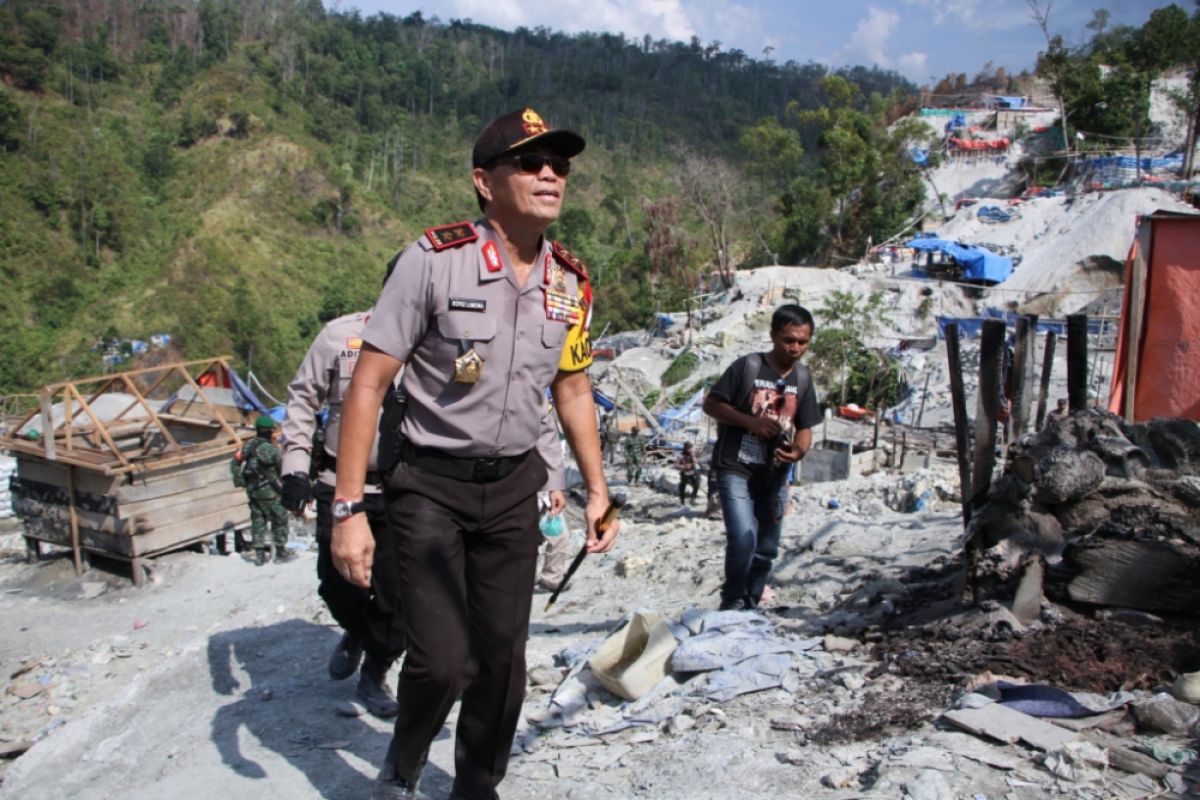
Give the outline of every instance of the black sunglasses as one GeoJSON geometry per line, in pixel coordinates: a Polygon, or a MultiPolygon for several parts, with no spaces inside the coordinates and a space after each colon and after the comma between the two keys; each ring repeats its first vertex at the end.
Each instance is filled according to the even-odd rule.
{"type": "Polygon", "coordinates": [[[539,174],[545,166],[549,165],[554,174],[561,178],[565,177],[570,173],[571,163],[569,159],[561,156],[526,153],[493,159],[492,166],[502,163],[512,163],[522,172],[532,174],[539,174]]]}

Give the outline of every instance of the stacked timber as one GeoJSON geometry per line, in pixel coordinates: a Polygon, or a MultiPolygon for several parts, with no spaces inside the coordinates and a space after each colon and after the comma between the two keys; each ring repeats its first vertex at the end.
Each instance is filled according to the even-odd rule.
{"type": "Polygon", "coordinates": [[[245,491],[234,487],[230,479],[228,452],[220,452],[164,468],[111,476],[27,455],[19,456],[13,487],[15,511],[23,518],[26,535],[44,542],[71,547],[71,499],[72,483],[79,540],[84,550],[131,560],[147,557],[209,539],[215,534],[244,528],[250,523],[245,491]]]}
{"type": "Polygon", "coordinates": [[[11,451],[18,461],[13,486],[14,508],[22,519],[31,559],[38,557],[42,543],[71,547],[77,571],[82,571],[90,553],[130,562],[134,583],[141,583],[143,559],[227,535],[250,524],[245,492],[232,486],[229,461],[253,432],[242,423],[242,407],[230,388],[237,382],[223,359],[168,364],[47,386],[40,392],[38,408],[15,422],[8,433],[0,433],[0,446],[11,451]]]}

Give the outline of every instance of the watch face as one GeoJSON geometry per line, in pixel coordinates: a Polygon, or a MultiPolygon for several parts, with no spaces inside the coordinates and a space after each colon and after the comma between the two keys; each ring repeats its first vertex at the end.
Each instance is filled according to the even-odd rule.
{"type": "Polygon", "coordinates": [[[350,516],[350,504],[343,501],[336,501],[332,506],[332,514],[335,519],[340,520],[344,520],[350,516]]]}

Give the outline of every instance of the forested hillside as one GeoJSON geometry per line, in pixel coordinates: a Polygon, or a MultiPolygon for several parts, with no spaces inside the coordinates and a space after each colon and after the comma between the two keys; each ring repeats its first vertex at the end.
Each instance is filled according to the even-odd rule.
{"type": "Polygon", "coordinates": [[[322,321],[372,302],[388,257],[425,227],[476,215],[468,177],[470,143],[485,120],[516,107],[532,105],[554,124],[576,128],[590,141],[571,178],[566,212],[553,232],[588,261],[599,285],[598,325],[636,326],[659,307],[672,307],[711,270],[861,252],[863,243],[910,218],[921,197],[919,177],[902,156],[908,133],[886,127],[909,109],[914,88],[892,73],[857,68],[833,74],[818,64],[773,63],[711,45],[522,29],[509,33],[465,22],[326,12],[318,0],[8,1],[0,5],[0,266],[0,396],[102,371],[100,343],[170,333],[179,352],[190,359],[230,352],[279,392],[322,321]]]}

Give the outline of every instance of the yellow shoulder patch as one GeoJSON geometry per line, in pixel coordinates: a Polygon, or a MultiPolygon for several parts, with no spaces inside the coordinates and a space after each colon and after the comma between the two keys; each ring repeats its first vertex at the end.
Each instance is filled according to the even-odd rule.
{"type": "Polygon", "coordinates": [[[582,314],[577,322],[570,327],[568,332],[560,358],[559,369],[563,371],[574,372],[588,368],[593,363],[590,335],[587,324],[588,314],[582,314]]]}

